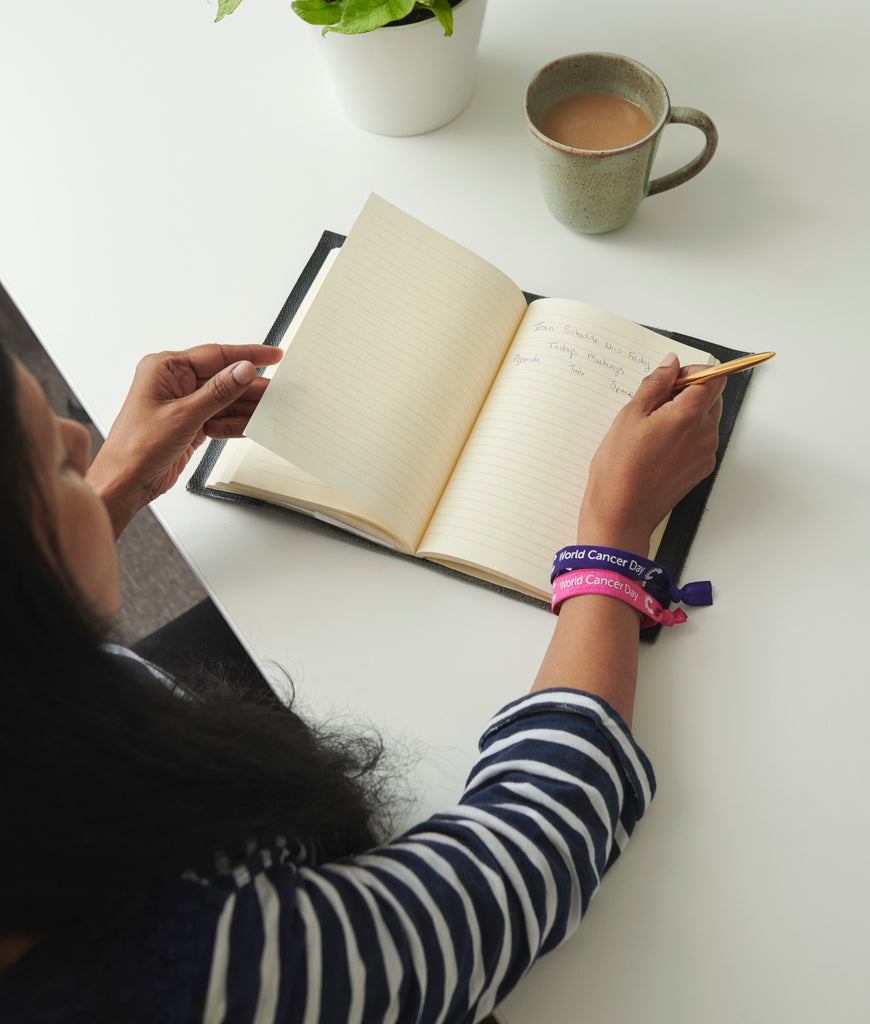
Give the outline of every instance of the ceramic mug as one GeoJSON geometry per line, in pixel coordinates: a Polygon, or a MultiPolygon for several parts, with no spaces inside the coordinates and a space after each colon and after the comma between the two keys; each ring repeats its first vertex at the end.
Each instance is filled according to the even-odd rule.
{"type": "Polygon", "coordinates": [[[707,114],[690,107],[672,107],[664,84],[656,74],[635,60],[610,53],[585,53],[562,57],[539,70],[526,88],[523,113],[529,131],[547,205],[557,220],[582,233],[608,232],[625,224],[633,215],[643,199],[682,184],[700,172],[712,158],[719,138],[715,126],[707,114]],[[588,92],[614,93],[639,106],[652,122],[651,131],[633,143],[614,149],[580,149],[552,140],[539,127],[552,104],[568,96],[588,92]],[[660,139],[667,124],[688,124],[698,128],[706,137],[703,151],[680,169],[650,181],[650,174],[660,139]]]}

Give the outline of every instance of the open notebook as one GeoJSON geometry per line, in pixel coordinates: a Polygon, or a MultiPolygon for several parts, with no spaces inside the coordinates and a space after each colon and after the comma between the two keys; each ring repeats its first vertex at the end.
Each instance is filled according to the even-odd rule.
{"type": "MultiPolygon", "coordinates": [[[[374,195],[346,238],[326,232],[266,340],[287,349],[244,439],[212,443],[187,487],[210,496],[265,503],[310,515],[405,554],[422,558],[542,601],[548,600],[550,563],[555,549],[572,542],[588,464],[610,422],[648,371],[672,350],[685,362],[711,363],[743,353],[670,332],[650,331],[610,313],[572,300],[540,299],[525,294],[494,266],[374,195]]],[[[710,476],[683,501],[656,535],[653,554],[678,575],[714,478],[710,476]]],[[[728,379],[719,456],[724,450],[750,375],[744,373],[728,379]]]]}

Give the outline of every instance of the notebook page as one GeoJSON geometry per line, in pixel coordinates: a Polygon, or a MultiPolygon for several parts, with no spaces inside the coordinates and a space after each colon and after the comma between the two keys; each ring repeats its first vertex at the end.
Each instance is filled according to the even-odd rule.
{"type": "Polygon", "coordinates": [[[209,475],[207,485],[217,490],[249,496],[296,510],[301,510],[332,523],[339,523],[345,528],[391,548],[401,548],[401,541],[390,532],[389,527],[366,509],[248,438],[240,438],[227,445],[209,475]]]}
{"type": "Polygon", "coordinates": [[[521,582],[527,592],[547,598],[552,557],[557,549],[575,540],[576,521],[590,462],[611,422],[649,371],[671,350],[684,362],[709,364],[714,358],[593,307],[567,300],[547,299],[532,302],[422,542],[420,554],[480,566],[504,578],[521,582]]]}
{"type": "Polygon", "coordinates": [[[249,437],[373,512],[416,547],[526,307],[522,293],[504,274],[461,246],[377,197],[372,195],[349,234],[332,269],[314,299],[246,432],[249,437]]]}
{"type": "MultiPolygon", "coordinates": [[[[336,517],[326,515],[327,510],[340,513],[342,524],[356,523],[364,528],[358,532],[390,547],[401,547],[399,539],[393,536],[386,525],[362,506],[345,498],[339,493],[247,437],[227,441],[207,478],[206,485],[217,490],[250,496],[296,509],[302,509],[334,523],[336,517]],[[375,536],[367,528],[369,524],[374,528],[375,536]]],[[[279,344],[285,353],[340,250],[334,248],[329,252],[279,344]]],[[[273,378],[278,364],[264,367],[263,376],[273,378]]]]}
{"type": "MultiPolygon", "coordinates": [[[[221,485],[233,480],[234,476],[256,452],[259,447],[256,443],[246,438],[234,438],[226,442],[207,479],[206,486],[221,488],[221,485]]],[[[339,251],[336,247],[328,252],[308,290],[302,299],[278,346],[285,354],[298,328],[308,311],[314,298],[335,261],[339,251]]],[[[293,481],[294,467],[288,464],[286,470],[282,474],[282,480],[285,486],[292,489],[293,481]]],[[[273,364],[263,368],[262,376],[269,379],[273,378],[279,364],[273,364]]],[[[307,475],[299,472],[300,479],[306,479],[307,475]]]]}

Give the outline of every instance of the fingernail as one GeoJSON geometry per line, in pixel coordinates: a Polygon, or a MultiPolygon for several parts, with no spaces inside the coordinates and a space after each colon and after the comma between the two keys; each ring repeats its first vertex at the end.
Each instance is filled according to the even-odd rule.
{"type": "Polygon", "coordinates": [[[677,355],[672,352],[666,355],[663,359],[659,365],[659,368],[671,366],[675,364],[678,360],[677,355]]]}
{"type": "Polygon", "coordinates": [[[232,367],[232,375],[235,381],[242,385],[250,384],[256,375],[256,367],[251,363],[247,361],[243,361],[236,364],[232,367]]]}

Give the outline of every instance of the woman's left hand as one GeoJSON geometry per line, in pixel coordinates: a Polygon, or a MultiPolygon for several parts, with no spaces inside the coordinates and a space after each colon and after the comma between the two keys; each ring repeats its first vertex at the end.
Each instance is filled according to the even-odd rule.
{"type": "Polygon", "coordinates": [[[138,510],[169,489],[175,483],[197,448],[209,437],[221,439],[241,436],[269,381],[256,374],[256,366],[272,365],[281,359],[281,350],[270,346],[205,344],[179,352],[164,352],[146,356],[138,364],[131,389],[105,441],[88,471],[87,479],[107,504],[117,538],[138,510]]]}

